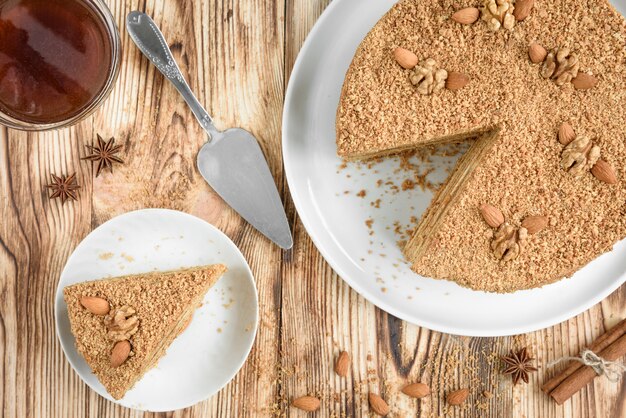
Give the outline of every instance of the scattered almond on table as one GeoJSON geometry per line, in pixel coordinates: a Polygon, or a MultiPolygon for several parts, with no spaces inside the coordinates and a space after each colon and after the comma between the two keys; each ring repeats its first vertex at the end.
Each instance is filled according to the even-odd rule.
{"type": "Polygon", "coordinates": [[[452,406],[457,406],[463,404],[469,395],[469,389],[465,388],[457,390],[448,393],[446,397],[447,403],[452,406]]]}
{"type": "MultiPolygon", "coordinates": [[[[508,365],[502,373],[513,375],[513,382],[514,386],[519,380],[528,381],[528,373],[537,369],[531,364],[532,360],[525,349],[518,352],[513,352],[506,356],[499,357],[508,365]]],[[[291,400],[291,406],[306,412],[313,412],[319,410],[321,406],[321,400],[316,396],[306,395],[291,400]]],[[[421,382],[406,383],[400,390],[404,394],[412,398],[421,399],[432,394],[429,385],[421,382]]],[[[379,416],[387,416],[390,412],[390,406],[382,396],[373,392],[369,392],[367,397],[371,412],[379,416]]],[[[445,402],[450,406],[460,406],[466,402],[470,394],[470,389],[466,387],[445,393],[445,402]]],[[[346,376],[351,359],[346,351],[341,351],[337,357],[334,369],[339,376],[346,376]]],[[[496,397],[491,391],[484,389],[478,394],[488,401],[496,397]]],[[[130,352],[130,343],[126,347],[130,352]]],[[[536,218],[546,218],[537,215],[536,218]]],[[[368,355],[368,362],[372,357],[368,355]]]]}
{"type": "Polygon", "coordinates": [[[320,407],[320,401],[318,398],[311,396],[303,396],[293,400],[291,405],[296,408],[304,411],[311,412],[318,410],[320,407]]]}
{"type": "Polygon", "coordinates": [[[335,373],[341,377],[345,377],[348,373],[350,362],[350,357],[346,351],[341,351],[336,361],[334,369],[335,373]]]}
{"type": "Polygon", "coordinates": [[[430,388],[425,384],[417,382],[419,383],[407,384],[401,391],[408,396],[419,399],[424,397],[430,394],[430,388]]]}
{"type": "Polygon", "coordinates": [[[368,397],[369,403],[372,410],[374,412],[378,415],[382,416],[386,416],[390,411],[389,407],[385,400],[379,395],[369,392],[368,397]]]}

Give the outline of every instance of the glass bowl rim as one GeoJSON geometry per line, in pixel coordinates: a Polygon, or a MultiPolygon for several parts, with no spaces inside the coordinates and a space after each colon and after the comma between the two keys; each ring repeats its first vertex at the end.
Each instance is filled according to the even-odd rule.
{"type": "Polygon", "coordinates": [[[28,131],[46,131],[68,127],[76,124],[94,113],[107,98],[110,94],[118,77],[120,71],[122,50],[120,32],[113,16],[110,10],[103,0],[79,0],[92,6],[104,24],[107,34],[110,38],[111,42],[111,53],[110,70],[105,83],[100,90],[83,110],[77,114],[67,119],[51,123],[36,123],[24,121],[11,116],[0,110],[0,125],[19,130],[28,131]]]}

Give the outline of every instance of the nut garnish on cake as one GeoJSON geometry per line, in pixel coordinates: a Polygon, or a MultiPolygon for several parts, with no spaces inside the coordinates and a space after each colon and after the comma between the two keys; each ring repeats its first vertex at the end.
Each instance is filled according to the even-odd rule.
{"type": "Polygon", "coordinates": [[[600,149],[589,137],[582,135],[577,137],[565,147],[562,153],[561,166],[571,174],[575,176],[579,176],[588,171],[594,166],[600,157],[600,149]]]}
{"type": "Polygon", "coordinates": [[[491,247],[497,259],[504,261],[509,261],[515,259],[520,253],[524,247],[528,236],[528,231],[525,227],[515,228],[514,226],[504,223],[499,227],[491,244],[491,247]]]}
{"type": "Polygon", "coordinates": [[[515,7],[514,4],[514,0],[484,0],[482,11],[482,18],[487,24],[489,30],[496,31],[502,28],[510,30],[515,26],[516,20],[514,14],[515,7]]]}
{"type": "Polygon", "coordinates": [[[417,87],[418,92],[423,95],[427,95],[439,92],[441,90],[445,87],[446,81],[448,74],[446,70],[439,68],[435,60],[431,58],[429,58],[421,62],[414,68],[410,78],[412,84],[417,87]]]}
{"type": "Polygon", "coordinates": [[[568,83],[578,75],[580,64],[576,55],[572,54],[568,48],[563,47],[561,48],[556,48],[548,53],[541,69],[541,76],[547,79],[552,79],[559,86],[568,83]]]}
{"type": "Polygon", "coordinates": [[[120,308],[115,309],[104,318],[104,323],[108,330],[107,336],[110,340],[115,342],[119,341],[128,340],[136,333],[139,327],[139,318],[135,315],[136,311],[128,305],[126,305],[120,308]]]}

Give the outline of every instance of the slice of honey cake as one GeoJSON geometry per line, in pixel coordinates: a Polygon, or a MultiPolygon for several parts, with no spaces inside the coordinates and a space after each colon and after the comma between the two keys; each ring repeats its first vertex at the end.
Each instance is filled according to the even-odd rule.
{"type": "Polygon", "coordinates": [[[188,325],[194,312],[200,305],[207,291],[213,286],[226,270],[224,265],[218,264],[166,272],[152,272],[79,283],[64,288],[64,298],[67,305],[71,329],[76,341],[76,347],[96,376],[113,398],[121,399],[149,369],[155,366],[172,342],[188,325]]]}

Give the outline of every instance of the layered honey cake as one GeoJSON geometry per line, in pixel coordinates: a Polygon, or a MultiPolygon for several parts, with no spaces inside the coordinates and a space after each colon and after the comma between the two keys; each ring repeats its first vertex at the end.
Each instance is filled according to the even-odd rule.
{"type": "Polygon", "coordinates": [[[402,0],[391,8],[362,41],[346,74],[336,118],[337,154],[347,160],[368,159],[447,142],[457,142],[479,135],[435,196],[403,252],[416,273],[429,277],[452,280],[472,289],[496,292],[508,292],[541,286],[569,276],[626,237],[626,107],[626,24],[623,17],[605,0],[473,0],[402,0]]]}
{"type": "Polygon", "coordinates": [[[121,399],[150,368],[154,367],[176,337],[184,331],[191,321],[194,312],[200,305],[205,295],[227,269],[224,265],[217,264],[167,272],[153,272],[85,282],[69,286],[64,289],[64,299],[67,305],[71,329],[76,341],[76,347],[101,383],[114,399],[121,399]]]}

